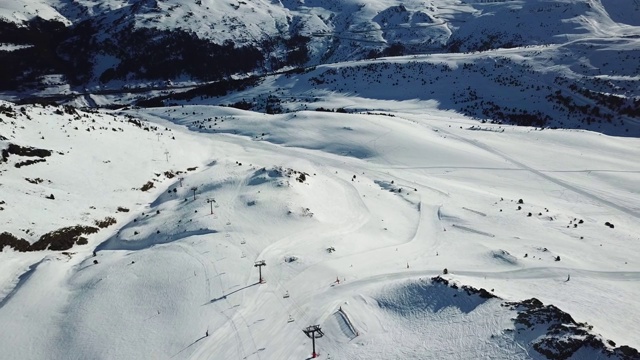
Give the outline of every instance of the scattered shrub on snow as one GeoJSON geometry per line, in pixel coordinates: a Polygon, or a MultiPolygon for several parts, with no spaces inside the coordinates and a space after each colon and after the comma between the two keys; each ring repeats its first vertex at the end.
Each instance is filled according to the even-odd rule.
{"type": "Polygon", "coordinates": [[[46,160],[44,159],[36,159],[32,160],[28,160],[17,163],[14,165],[16,168],[20,168],[24,166],[27,166],[41,162],[46,162],[46,160]]]}
{"type": "Polygon", "coordinates": [[[10,154],[27,157],[37,157],[42,158],[50,156],[52,154],[50,150],[34,148],[35,147],[25,147],[14,144],[9,144],[9,146],[0,153],[1,162],[6,162],[10,154]]]}
{"type": "Polygon", "coordinates": [[[102,220],[96,220],[95,219],[94,224],[100,228],[105,228],[112,225],[116,223],[116,219],[109,216],[102,220]]]}
{"type": "Polygon", "coordinates": [[[30,179],[32,178],[25,178],[26,181],[33,184],[38,184],[43,182],[44,180],[40,178],[30,179]]]}
{"type": "Polygon", "coordinates": [[[154,186],[153,182],[149,181],[147,183],[142,186],[140,190],[144,192],[145,192],[149,190],[154,187],[154,186]]]}
{"type": "MultiPolygon", "coordinates": [[[[533,349],[549,359],[570,359],[582,348],[593,349],[607,358],[624,359],[640,359],[640,354],[637,350],[627,346],[623,346],[616,348],[610,348],[605,345],[605,340],[589,332],[594,328],[586,323],[576,322],[569,314],[552,305],[545,305],[536,298],[532,298],[518,302],[506,302],[502,305],[518,312],[518,316],[514,320],[518,334],[524,331],[530,331],[536,328],[545,331],[531,342],[533,349]]],[[[615,343],[607,340],[609,346],[614,347],[615,343]]]]}
{"type": "Polygon", "coordinates": [[[23,239],[17,237],[8,232],[0,233],[0,251],[2,251],[4,247],[8,246],[16,250],[16,251],[25,252],[30,250],[30,246],[29,242],[23,239]]]}
{"type": "Polygon", "coordinates": [[[30,248],[31,251],[40,250],[66,250],[70,248],[75,244],[85,235],[97,233],[99,229],[95,227],[76,225],[78,226],[65,227],[42,235],[39,240],[32,244],[30,248]]]}

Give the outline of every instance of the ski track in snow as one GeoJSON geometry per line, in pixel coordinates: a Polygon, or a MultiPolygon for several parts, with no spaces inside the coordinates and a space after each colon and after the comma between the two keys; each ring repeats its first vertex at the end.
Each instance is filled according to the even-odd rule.
{"type": "Polygon", "coordinates": [[[590,192],[567,183],[528,166],[519,161],[516,160],[495,149],[488,146],[475,139],[469,139],[451,133],[441,128],[437,128],[439,131],[459,140],[468,143],[488,152],[501,157],[507,161],[521,168],[539,176],[564,188],[579,194],[596,202],[612,208],[636,218],[640,219],[640,212],[638,212],[595,195],[590,192]]]}
{"type": "MultiPolygon", "coordinates": [[[[336,321],[337,329],[345,326],[335,313],[343,305],[352,323],[341,331],[347,343],[366,343],[379,332],[370,326],[378,321],[396,334],[406,334],[413,322],[394,322],[378,310],[371,310],[375,317],[368,317],[356,294],[371,296],[381,285],[434,276],[447,266],[451,277],[479,281],[552,281],[550,286],[558,285],[568,272],[575,280],[610,281],[621,284],[636,284],[640,278],[640,271],[600,270],[570,266],[525,266],[519,261],[516,269],[474,270],[455,260],[449,249],[453,242],[464,241],[468,232],[497,239],[505,238],[503,229],[495,233],[479,231],[495,220],[491,209],[481,202],[467,206],[458,199],[458,190],[469,192],[458,177],[454,182],[420,172],[427,168],[445,169],[441,167],[392,165],[408,163],[393,153],[370,160],[344,159],[338,155],[296,147],[285,147],[267,142],[254,142],[241,136],[223,134],[211,137],[224,144],[218,148],[227,154],[224,162],[215,161],[200,171],[184,177],[185,186],[180,189],[175,181],[168,186],[178,188],[189,201],[180,205],[181,196],[156,199],[145,212],[173,213],[184,221],[166,235],[150,236],[144,240],[120,239],[134,229],[152,227],[160,220],[148,220],[143,224],[128,223],[97,247],[102,262],[120,253],[137,254],[143,257],[162,249],[178,249],[194,262],[201,295],[196,301],[200,313],[200,335],[208,328],[209,335],[166,349],[167,358],[213,359],[222,357],[267,359],[276,356],[290,358],[284,353],[306,353],[309,340],[300,339],[299,346],[286,347],[287,338],[300,332],[299,327],[314,323],[326,324],[331,330],[331,321],[336,321]],[[299,221],[270,215],[260,218],[249,212],[255,206],[277,206],[286,193],[286,203],[304,207],[304,200],[337,202],[348,211],[349,221],[334,219],[321,212],[303,221],[290,235],[281,231],[281,221],[299,221]],[[274,165],[268,161],[276,154],[279,159],[302,159],[315,168],[307,183],[297,184],[292,177],[288,186],[277,188],[270,181],[249,183],[260,167],[274,165]],[[245,264],[252,267],[253,260],[268,259],[268,266],[263,271],[266,284],[256,284],[256,269],[245,270],[228,257],[241,255],[245,264]],[[338,198],[315,198],[307,188],[318,190],[327,187],[341,192],[338,198]],[[335,243],[336,254],[323,254],[323,244],[314,244],[315,234],[335,243]],[[250,168],[233,163],[233,157],[241,157],[253,152],[257,165],[250,168]],[[407,227],[385,241],[386,227],[396,232],[393,219],[402,219],[407,227]],[[195,202],[189,199],[191,183],[204,190],[195,202]],[[215,215],[209,214],[209,204],[194,206],[208,198],[216,198],[215,215]],[[301,259],[290,264],[282,263],[281,254],[302,255],[301,259]],[[317,234],[322,222],[315,217],[337,222],[317,234]],[[263,336],[265,332],[281,332],[276,343],[263,336]],[[354,237],[357,248],[349,251],[350,243],[335,239],[354,237]],[[248,208],[245,202],[253,197],[258,204],[248,208]],[[383,209],[393,203],[398,214],[383,209]],[[330,280],[336,273],[341,282],[332,284],[330,280]],[[205,214],[187,214],[198,208],[205,214]],[[287,323],[286,316],[292,316],[295,322],[287,323]],[[310,235],[304,232],[307,227],[314,229],[310,235]],[[292,293],[288,299],[281,296],[286,292],[292,293]],[[190,226],[188,219],[199,222],[190,226]],[[259,224],[261,228],[252,228],[252,223],[259,224]],[[263,238],[255,237],[265,230],[263,238]],[[406,190],[398,194],[395,188],[406,190]],[[385,221],[379,224],[381,214],[385,221]]],[[[430,132],[434,129],[452,145],[468,144],[517,167],[446,167],[460,171],[525,171],[596,202],[594,206],[607,205],[611,202],[556,179],[482,143],[445,130],[432,122],[417,127],[430,132]]],[[[401,126],[408,121],[398,117],[384,126],[368,143],[379,152],[378,145],[390,135],[394,126],[401,126]]],[[[507,340],[494,351],[504,352],[497,358],[528,358],[520,348],[507,340]]],[[[2,300],[2,310],[15,299],[15,295],[29,290],[30,276],[23,275],[11,293],[2,300]]],[[[324,343],[335,353],[359,357],[344,343],[328,339],[324,343]]],[[[110,267],[93,267],[101,279],[108,275],[110,267]]],[[[497,331],[504,325],[494,322],[483,331],[490,333],[497,331]]],[[[622,211],[621,216],[635,216],[634,211],[622,211]]],[[[92,287],[99,287],[105,282],[97,280],[92,287]]],[[[403,356],[416,356],[411,351],[403,356]]]]}
{"type": "MultiPolygon", "coordinates": [[[[0,150],[12,143],[53,150],[45,162],[17,168],[15,164],[28,158],[12,154],[0,167],[0,218],[5,230],[32,243],[43,234],[63,226],[89,224],[112,215],[118,224],[88,237],[88,245],[75,245],[66,255],[53,251],[30,253],[0,251],[0,359],[309,359],[311,342],[300,330],[319,323],[326,334],[316,342],[322,359],[409,359],[442,358],[542,359],[525,338],[513,333],[515,313],[501,306],[502,299],[481,300],[426,281],[437,274],[457,284],[484,288],[510,302],[535,297],[569,312],[576,321],[593,324],[593,332],[622,345],[639,348],[640,245],[639,142],[634,136],[617,137],[581,130],[543,130],[477,122],[449,109],[459,109],[452,102],[474,84],[496,80],[457,71],[466,64],[479,65],[483,69],[570,94],[578,106],[598,103],[552,77],[589,81],[598,78],[628,98],[638,94],[631,84],[639,80],[627,59],[637,53],[638,6],[613,1],[460,3],[438,0],[428,6],[413,1],[402,5],[382,0],[363,5],[315,2],[254,3],[245,24],[232,21],[228,32],[211,31],[197,12],[192,22],[180,22],[180,12],[201,6],[192,2],[155,23],[153,7],[142,3],[137,23],[160,28],[177,27],[219,40],[266,36],[270,30],[289,31],[290,15],[316,35],[312,44],[319,55],[325,47],[330,61],[350,60],[309,68],[297,76],[284,73],[266,77],[257,87],[215,98],[175,101],[179,105],[160,108],[130,108],[71,114],[60,108],[0,103],[14,110],[0,113],[0,150]],[[496,14],[513,16],[515,34],[531,35],[531,45],[470,53],[430,54],[351,61],[352,46],[331,39],[351,40],[358,44],[390,44],[406,30],[417,40],[446,31],[472,43],[481,29],[493,28],[496,14]],[[282,97],[285,114],[272,115],[206,104],[228,104],[247,99],[258,103],[271,94],[282,97]],[[397,18],[423,9],[433,22],[419,26],[397,18]],[[547,45],[534,31],[540,18],[559,28],[543,33],[554,41],[547,45]],[[601,56],[620,61],[620,74],[609,74],[601,56]],[[428,69],[422,86],[407,72],[428,69]],[[383,81],[368,79],[367,66],[379,70],[383,81]],[[393,14],[384,24],[371,19],[388,10],[393,14]],[[254,261],[266,260],[261,284],[254,261]],[[319,107],[347,110],[351,113],[311,111],[319,107]],[[155,187],[143,193],[139,188],[149,180],[155,187]],[[139,128],[127,115],[144,122],[139,128]],[[535,76],[527,73],[526,66],[535,67],[535,76]]],[[[71,23],[85,15],[32,0],[0,5],[1,17],[20,23],[38,15],[71,23]]],[[[159,91],[89,94],[86,89],[70,102],[87,105],[134,103],[134,96],[158,95],[159,91]]],[[[109,14],[126,10],[127,1],[109,0],[97,5],[84,0],[76,2],[112,21],[109,14]]],[[[211,23],[225,15],[229,4],[203,0],[211,23]]],[[[517,101],[517,90],[494,83],[495,96],[517,101]]],[[[620,116],[635,135],[638,119],[620,116]]],[[[599,358],[600,354],[583,352],[572,359],[599,358]]],[[[17,51],[25,45],[5,45],[0,51],[17,51]]],[[[602,133],[623,133],[604,123],[602,133]]],[[[157,3],[163,12],[178,0],[157,3]]],[[[192,85],[178,85],[173,90],[187,91],[192,85]]]]}
{"type": "MultiPolygon", "coordinates": [[[[505,213],[498,218],[493,203],[508,186],[496,190],[491,182],[503,175],[530,173],[540,179],[527,194],[525,206],[540,207],[551,199],[557,222],[580,215],[562,211],[563,202],[547,194],[545,181],[593,201],[587,213],[604,205],[618,211],[623,231],[606,244],[605,253],[618,258],[616,248],[635,218],[635,212],[622,206],[612,207],[607,200],[548,175],[556,171],[539,171],[490,146],[463,136],[464,131],[443,130],[448,119],[433,118],[423,125],[398,116],[390,119],[348,114],[347,119],[361,119],[373,124],[384,121],[369,138],[355,140],[373,148],[371,159],[353,159],[328,152],[268,142],[230,134],[199,134],[147,114],[145,118],[173,128],[190,141],[204,141],[205,147],[215,145],[214,157],[201,161],[210,165],[183,177],[184,187],[174,180],[163,186],[178,190],[177,196],[164,194],[165,188],[158,189],[158,197],[142,209],[150,218],[134,214],[116,232],[97,244],[99,264],[91,265],[90,249],[79,250],[86,261],[67,276],[83,278],[64,285],[73,294],[82,294],[113,303],[112,296],[127,296],[110,290],[115,285],[108,279],[119,267],[120,256],[136,257],[130,266],[142,267],[141,278],[122,279],[122,284],[139,288],[145,298],[158,297],[157,308],[134,309],[123,303],[121,312],[144,312],[146,321],[170,321],[180,332],[180,340],[168,342],[164,332],[155,335],[156,354],[176,359],[257,358],[305,358],[310,340],[300,336],[300,328],[315,323],[340,332],[317,341],[335,356],[361,357],[368,349],[382,355],[386,351],[373,346],[384,333],[393,334],[394,342],[403,339],[410,348],[415,340],[410,333],[432,331],[409,320],[398,320],[376,305],[370,298],[387,285],[434,276],[447,266],[450,278],[496,286],[499,292],[517,292],[518,287],[506,288],[507,284],[531,283],[550,290],[549,298],[569,273],[573,276],[570,285],[580,287],[582,282],[604,282],[631,295],[640,278],[638,269],[623,270],[616,264],[600,271],[558,247],[558,239],[568,240],[564,225],[538,221],[529,235],[519,223],[521,217],[505,213]],[[443,154],[456,161],[460,149],[471,151],[476,159],[492,166],[409,166],[412,153],[399,151],[404,144],[391,142],[394,136],[405,131],[418,132],[443,147],[443,154]],[[170,268],[180,282],[195,281],[188,294],[166,293],[153,285],[155,272],[164,273],[170,268]],[[292,177],[271,178],[267,169],[277,165],[309,172],[308,179],[301,184],[292,177]],[[173,249],[187,256],[173,264],[149,264],[144,260],[173,249]],[[543,258],[560,253],[565,261],[553,265],[533,263],[518,257],[525,251],[543,258]],[[482,255],[505,248],[517,260],[512,264],[486,262],[494,257],[482,255]],[[268,265],[262,271],[267,281],[258,285],[253,260],[267,259],[268,265]],[[487,182],[474,182],[478,172],[487,173],[500,172],[487,182]],[[551,240],[539,244],[532,236],[545,228],[551,240]],[[532,239],[518,245],[507,239],[509,233],[532,239]],[[350,326],[335,316],[340,307],[349,316],[350,326]],[[315,215],[306,218],[295,210],[309,206],[315,215]],[[136,240],[129,238],[135,229],[148,235],[136,240]],[[193,185],[201,190],[194,202],[190,189],[193,185]],[[206,199],[216,198],[213,216],[206,199]],[[538,252],[533,246],[550,247],[550,253],[538,252]],[[289,254],[299,257],[291,263],[282,261],[289,254]],[[179,274],[182,268],[193,268],[193,274],[179,274]],[[456,173],[434,173],[425,170],[452,170],[456,173]],[[77,289],[74,284],[87,282],[92,285],[77,289]],[[331,244],[337,250],[330,254],[324,249],[331,244]],[[158,236],[153,233],[157,227],[164,229],[158,236]],[[514,166],[497,166],[502,161],[514,166]],[[182,317],[170,320],[174,312],[182,317]],[[286,215],[285,208],[296,211],[286,215]]],[[[495,335],[509,326],[509,313],[480,308],[471,315],[438,312],[430,315],[453,325],[465,316],[484,318],[481,333],[495,335]]],[[[2,302],[0,316],[13,312],[20,295],[37,294],[39,267],[24,274],[2,302]]],[[[482,344],[498,358],[530,358],[520,344],[501,334],[482,344]]],[[[580,318],[608,331],[612,338],[623,336],[598,318],[580,318]]],[[[591,216],[583,226],[602,236],[610,229],[591,224],[602,221],[591,216]]],[[[469,349],[471,339],[464,338],[437,346],[458,346],[469,349]]],[[[93,341],[87,333],[89,343],[96,349],[110,344],[93,341]]],[[[76,319],[89,315],[66,307],[76,319]]],[[[418,162],[440,161],[438,155],[422,158],[418,162]]],[[[236,127],[243,127],[243,119],[228,119],[236,127]]],[[[401,356],[414,357],[419,353],[406,349],[401,356]]],[[[567,171],[568,176],[584,176],[584,171],[567,171]]],[[[351,142],[344,135],[330,141],[351,142]]],[[[71,329],[64,339],[80,336],[71,329]]],[[[450,353],[451,357],[463,358],[465,353],[450,353]]],[[[211,115],[224,110],[211,107],[211,115]]],[[[317,120],[308,117],[309,127],[317,120]]],[[[609,168],[614,174],[624,170],[609,168]]],[[[99,331],[117,331],[114,327],[99,331]]],[[[65,303],[64,297],[54,303],[65,303]]],[[[498,205],[508,210],[509,204],[498,205]]]]}

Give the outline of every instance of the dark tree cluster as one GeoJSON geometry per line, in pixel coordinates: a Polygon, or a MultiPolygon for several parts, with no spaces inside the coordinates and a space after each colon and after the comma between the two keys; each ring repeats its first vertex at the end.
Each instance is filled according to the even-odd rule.
{"type": "Polygon", "coordinates": [[[185,92],[174,94],[161,96],[142,100],[137,103],[138,106],[149,107],[162,107],[169,103],[172,101],[178,101],[189,100],[197,98],[202,99],[223,96],[234,91],[239,91],[258,85],[262,79],[256,76],[252,76],[241,79],[225,79],[201,86],[185,92]]]}
{"type": "Polygon", "coordinates": [[[87,235],[97,233],[99,229],[97,227],[77,225],[63,228],[44,234],[37,241],[32,244],[25,240],[17,237],[7,232],[0,233],[0,251],[7,246],[21,252],[47,250],[60,251],[70,249],[74,244],[82,245],[87,243],[87,239],[82,235],[87,235]]]}
{"type": "Polygon", "coordinates": [[[64,75],[62,81],[75,85],[83,85],[96,76],[101,83],[108,83],[114,80],[138,80],[165,81],[185,76],[201,81],[213,81],[227,78],[234,74],[245,74],[264,67],[269,62],[272,68],[303,65],[309,60],[307,43],[311,39],[301,35],[263,40],[253,44],[238,45],[232,39],[219,44],[201,38],[190,32],[179,29],[163,30],[136,26],[125,17],[116,23],[121,26],[111,29],[101,29],[99,19],[91,19],[66,27],[63,23],[52,20],[44,20],[38,17],[23,25],[0,20],[0,40],[7,43],[30,45],[26,48],[0,52],[0,90],[13,90],[25,88],[41,88],[41,77],[45,75],[58,74],[64,75]],[[99,55],[118,58],[117,64],[95,75],[95,58],[99,55]],[[284,49],[283,55],[273,57],[266,49],[284,49]]]}
{"type": "MultiPolygon", "coordinates": [[[[0,162],[6,162],[11,154],[19,156],[28,157],[34,157],[43,158],[51,156],[52,152],[50,150],[34,148],[35,147],[22,146],[11,143],[7,148],[3,149],[0,153],[0,162]]],[[[44,161],[43,159],[39,161],[44,161]]],[[[20,167],[19,165],[15,167],[20,167]]]]}

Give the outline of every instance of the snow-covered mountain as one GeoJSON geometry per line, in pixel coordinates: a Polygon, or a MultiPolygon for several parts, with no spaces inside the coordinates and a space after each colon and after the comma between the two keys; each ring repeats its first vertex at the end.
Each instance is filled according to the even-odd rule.
{"type": "Polygon", "coordinates": [[[229,82],[225,86],[197,88],[183,93],[155,96],[137,103],[143,106],[156,106],[186,104],[200,104],[225,105],[269,113],[315,110],[350,112],[386,111],[389,102],[412,101],[417,109],[432,104],[443,110],[453,110],[484,122],[505,123],[542,127],[588,129],[619,136],[640,136],[640,97],[637,74],[640,70],[640,54],[637,40],[593,40],[575,41],[568,44],[493,50],[468,54],[443,54],[417,55],[348,62],[318,66],[299,73],[279,74],[258,79],[229,82]],[[609,72],[607,68],[621,69],[609,72]]]}
{"type": "Polygon", "coordinates": [[[203,97],[214,97],[206,102],[215,105],[240,104],[241,108],[272,112],[318,107],[312,103],[330,93],[374,99],[436,101],[441,109],[454,110],[479,120],[539,126],[588,129],[616,135],[637,136],[640,111],[638,76],[640,72],[640,5],[633,1],[622,2],[588,0],[554,1],[502,1],[480,2],[441,0],[428,3],[383,1],[362,3],[345,1],[313,2],[248,2],[230,3],[207,1],[70,1],[66,2],[24,0],[21,8],[15,1],[1,8],[0,41],[7,44],[0,53],[4,65],[1,77],[5,100],[20,101],[31,96],[46,96],[45,100],[89,107],[107,105],[200,103],[203,97]]]}
{"type": "Polygon", "coordinates": [[[309,359],[314,329],[321,359],[639,359],[640,234],[640,2],[636,0],[428,1],[380,1],[47,0],[0,0],[0,103],[0,359],[309,359]]]}
{"type": "Polygon", "coordinates": [[[252,1],[224,2],[208,0],[80,0],[68,1],[46,0],[14,0],[0,3],[0,42],[33,46],[18,53],[3,54],[3,68],[4,90],[26,87],[25,81],[43,84],[44,77],[62,73],[62,82],[72,84],[75,90],[98,86],[119,87],[132,82],[198,81],[213,80],[250,73],[262,74],[283,68],[314,65],[386,55],[472,51],[519,46],[561,44],[576,39],[635,37],[639,35],[637,20],[640,16],[640,6],[634,1],[617,2],[596,0],[534,1],[458,1],[449,0],[396,2],[391,0],[367,1],[252,1]]]}

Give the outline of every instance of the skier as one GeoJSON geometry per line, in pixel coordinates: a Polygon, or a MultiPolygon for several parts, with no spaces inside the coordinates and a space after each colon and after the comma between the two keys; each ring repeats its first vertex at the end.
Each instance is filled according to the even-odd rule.
{"type": "Polygon", "coordinates": [[[568,281],[566,282],[570,281],[570,275],[569,273],[566,281],[568,281]]]}
{"type": "Polygon", "coordinates": [[[208,329],[207,328],[205,337],[208,337],[209,335],[208,329]]]}

